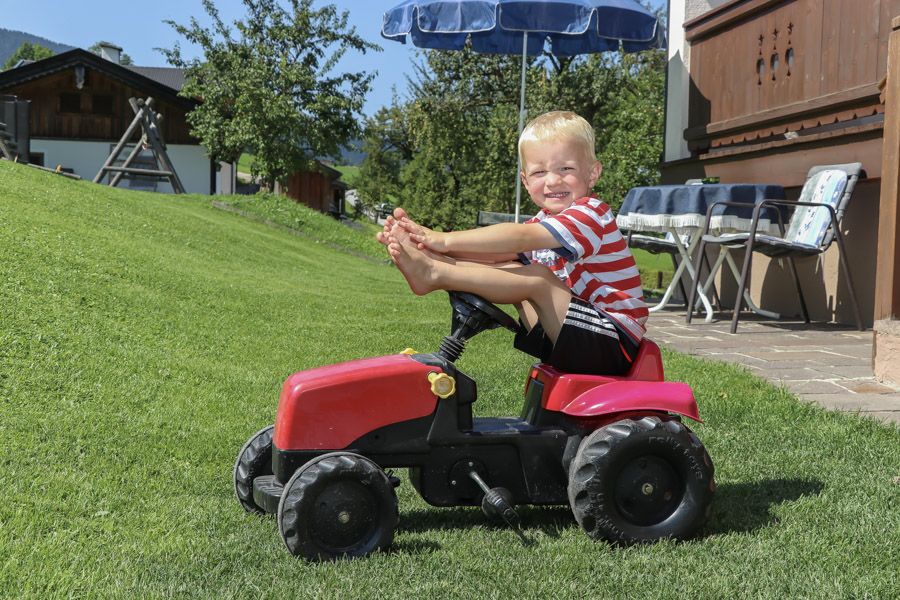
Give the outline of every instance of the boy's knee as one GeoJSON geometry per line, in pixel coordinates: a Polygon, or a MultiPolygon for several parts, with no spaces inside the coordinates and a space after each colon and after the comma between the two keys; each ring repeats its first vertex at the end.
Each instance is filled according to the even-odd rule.
{"type": "Polygon", "coordinates": [[[550,269],[543,265],[538,263],[530,263],[522,266],[526,273],[532,276],[544,278],[551,277],[555,278],[555,276],[550,269]]]}
{"type": "Polygon", "coordinates": [[[529,275],[555,288],[563,289],[567,292],[569,292],[568,287],[547,267],[541,264],[533,263],[525,266],[529,275]]]}

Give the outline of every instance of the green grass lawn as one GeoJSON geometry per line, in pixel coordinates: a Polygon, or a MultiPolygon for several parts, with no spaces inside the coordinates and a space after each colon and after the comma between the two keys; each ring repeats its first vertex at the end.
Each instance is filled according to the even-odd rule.
{"type": "Polygon", "coordinates": [[[652,292],[654,291],[658,292],[665,289],[671,281],[674,274],[674,268],[669,254],[653,254],[641,249],[636,248],[632,250],[641,276],[643,290],[652,292]]]}
{"type": "Polygon", "coordinates": [[[341,180],[345,182],[350,188],[354,188],[359,177],[360,167],[353,165],[334,165],[333,168],[341,172],[341,180]]]}
{"type": "Polygon", "coordinates": [[[255,157],[251,154],[246,153],[242,153],[238,161],[237,170],[241,172],[249,174],[251,173],[252,165],[255,157]]]}
{"type": "MultiPolygon", "coordinates": [[[[694,426],[715,461],[719,486],[710,522],[695,541],[623,548],[588,541],[565,508],[522,508],[523,528],[534,544],[523,548],[514,532],[489,524],[478,509],[433,509],[420,500],[406,480],[399,489],[400,521],[393,551],[362,560],[313,565],[292,558],[282,545],[274,519],[245,515],[232,494],[232,465],[245,439],[273,420],[281,381],[294,371],[343,360],[396,352],[408,346],[424,351],[436,349],[449,324],[449,306],[443,293],[414,298],[393,266],[364,258],[330,238],[338,222],[304,222],[301,236],[211,206],[209,197],[161,195],[108,189],[0,161],[0,597],[536,598],[895,598],[900,585],[900,429],[807,405],[735,367],[665,353],[668,377],[693,385],[705,423],[694,426]]],[[[477,414],[518,414],[529,358],[512,350],[508,332],[492,331],[472,340],[459,366],[478,381],[477,414]]]]}
{"type": "Polygon", "coordinates": [[[306,237],[315,243],[323,243],[358,255],[385,263],[388,259],[383,247],[375,239],[375,233],[383,228],[370,222],[351,222],[339,223],[332,217],[284,197],[271,194],[257,194],[255,195],[238,195],[220,198],[217,202],[226,204],[231,208],[257,220],[283,227],[306,237]]]}

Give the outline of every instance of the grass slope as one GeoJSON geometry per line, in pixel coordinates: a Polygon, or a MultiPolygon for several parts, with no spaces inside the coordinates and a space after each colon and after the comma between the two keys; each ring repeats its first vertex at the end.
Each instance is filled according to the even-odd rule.
{"type": "Polygon", "coordinates": [[[348,226],[339,226],[333,217],[311,209],[304,205],[273,194],[258,194],[254,195],[237,195],[219,199],[215,204],[226,206],[250,218],[285,228],[298,235],[302,235],[317,243],[323,243],[349,251],[359,256],[374,259],[380,262],[388,262],[384,248],[375,239],[375,234],[381,227],[369,222],[344,221],[348,226]]]}
{"type": "MultiPolygon", "coordinates": [[[[437,509],[425,505],[406,482],[400,487],[401,521],[393,552],[357,561],[310,566],[287,555],[272,519],[246,515],[232,496],[232,465],[238,449],[251,434],[273,420],[280,383],[292,371],[341,360],[393,352],[408,346],[423,350],[436,348],[450,321],[445,295],[414,298],[391,267],[211,207],[208,197],[166,196],[110,189],[0,162],[0,597],[165,597],[438,598],[739,597],[893,598],[900,584],[900,486],[891,480],[900,474],[900,430],[807,406],[733,367],[666,354],[668,375],[693,384],[706,423],[695,427],[716,462],[719,487],[711,521],[697,541],[626,548],[591,542],[578,530],[567,508],[522,508],[525,533],[535,544],[524,548],[511,531],[488,524],[477,509],[437,509]]],[[[459,364],[479,381],[479,414],[517,413],[528,358],[509,348],[509,334],[494,331],[473,340],[459,364]]]]}

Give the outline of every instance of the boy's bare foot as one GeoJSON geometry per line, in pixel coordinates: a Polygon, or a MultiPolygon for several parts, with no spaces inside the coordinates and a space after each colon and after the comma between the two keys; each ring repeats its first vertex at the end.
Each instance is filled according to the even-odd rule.
{"type": "Polygon", "coordinates": [[[381,232],[376,233],[376,240],[386,246],[387,246],[389,242],[389,238],[392,230],[397,227],[397,222],[392,216],[388,216],[385,221],[385,223],[381,232]]]}
{"type": "Polygon", "coordinates": [[[404,276],[411,290],[417,295],[424,295],[439,288],[435,285],[437,263],[407,240],[403,242],[392,236],[388,248],[391,258],[404,276]]]}
{"type": "MultiPolygon", "coordinates": [[[[408,214],[401,206],[394,209],[393,214],[388,216],[381,232],[376,233],[376,238],[378,242],[386,246],[389,244],[391,235],[403,244],[410,239],[410,234],[422,235],[428,230],[409,219],[408,214]]],[[[426,246],[420,242],[416,244],[420,250],[424,250],[426,246]]]]}
{"type": "Polygon", "coordinates": [[[383,227],[382,231],[377,232],[375,237],[378,242],[386,246],[387,246],[389,242],[389,238],[390,228],[386,222],[383,227]]]}

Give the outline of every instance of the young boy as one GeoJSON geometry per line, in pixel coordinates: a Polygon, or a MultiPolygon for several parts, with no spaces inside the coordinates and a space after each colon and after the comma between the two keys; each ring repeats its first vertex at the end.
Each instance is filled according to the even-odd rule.
{"type": "Polygon", "coordinates": [[[589,195],[603,168],[595,158],[593,129],[584,119],[571,112],[556,111],[541,115],[529,123],[519,139],[522,183],[541,212],[524,224],[506,223],[477,229],[446,233],[433,231],[410,220],[404,209],[398,209],[378,237],[414,292],[420,296],[435,290],[458,290],[477,294],[492,302],[516,305],[523,326],[513,345],[568,373],[621,374],[628,370],[635,357],[648,315],[636,264],[607,204],[589,195]]]}

